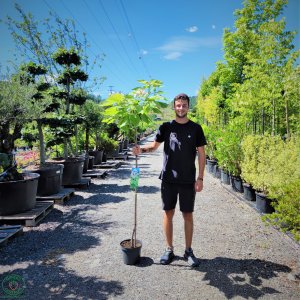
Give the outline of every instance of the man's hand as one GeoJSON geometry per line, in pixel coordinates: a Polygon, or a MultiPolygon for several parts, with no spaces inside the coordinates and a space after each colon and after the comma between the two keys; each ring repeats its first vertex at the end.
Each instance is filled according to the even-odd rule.
{"type": "Polygon", "coordinates": [[[203,180],[201,180],[197,179],[195,183],[195,191],[197,192],[201,192],[203,189],[203,180]]]}
{"type": "Polygon", "coordinates": [[[137,156],[142,153],[141,149],[139,145],[137,145],[132,148],[132,153],[136,156],[137,156]]]}

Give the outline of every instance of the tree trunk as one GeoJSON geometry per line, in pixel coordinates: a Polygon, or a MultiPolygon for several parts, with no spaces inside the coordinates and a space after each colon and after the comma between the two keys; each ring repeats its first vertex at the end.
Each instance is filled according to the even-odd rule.
{"type": "Polygon", "coordinates": [[[275,124],[276,118],[275,111],[276,113],[275,104],[275,100],[273,97],[272,104],[272,109],[273,107],[272,112],[272,129],[271,133],[272,131],[272,136],[276,135],[275,134],[275,124]]]}
{"type": "Polygon", "coordinates": [[[289,111],[288,100],[286,96],[287,95],[284,95],[285,99],[285,113],[286,125],[286,129],[287,139],[290,139],[290,133],[289,118],[289,111]]]}
{"type": "Polygon", "coordinates": [[[39,135],[40,152],[40,162],[41,164],[45,164],[46,159],[45,150],[44,137],[42,129],[42,124],[41,120],[37,120],[37,124],[39,135]]]}

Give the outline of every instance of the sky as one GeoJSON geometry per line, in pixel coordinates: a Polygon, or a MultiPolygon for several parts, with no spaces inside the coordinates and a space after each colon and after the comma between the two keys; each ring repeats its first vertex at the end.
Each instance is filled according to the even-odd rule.
{"type": "MultiPolygon", "coordinates": [[[[129,93],[134,87],[139,86],[138,79],[157,79],[163,81],[164,96],[171,101],[178,93],[184,93],[195,97],[203,79],[208,77],[215,69],[217,61],[223,60],[222,39],[224,28],[234,29],[234,11],[243,7],[243,0],[74,0],[0,0],[0,19],[5,19],[7,15],[20,21],[20,17],[14,7],[16,1],[24,11],[33,15],[35,19],[41,21],[49,16],[49,10],[57,13],[60,18],[74,19],[78,32],[85,32],[90,46],[87,51],[90,61],[105,54],[104,61],[97,60],[102,66],[89,70],[89,78],[95,78],[106,77],[105,81],[91,92],[105,99],[111,92],[129,93]]],[[[9,61],[17,62],[20,57],[16,51],[15,45],[6,24],[1,21],[0,26],[0,60],[1,72],[10,65],[9,61]]],[[[290,0],[284,12],[287,24],[287,29],[300,31],[300,0],[290,0]]],[[[297,49],[300,44],[300,37],[298,32],[294,42],[297,49]]]]}

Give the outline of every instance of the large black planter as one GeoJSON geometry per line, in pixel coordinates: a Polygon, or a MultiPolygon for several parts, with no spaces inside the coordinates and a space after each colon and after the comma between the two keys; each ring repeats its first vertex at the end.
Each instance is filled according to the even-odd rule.
{"type": "Polygon", "coordinates": [[[222,169],[221,170],[221,182],[225,184],[230,185],[230,177],[228,172],[222,169]]]}
{"type": "Polygon", "coordinates": [[[38,182],[40,175],[36,173],[26,173],[24,180],[5,182],[0,182],[0,216],[16,214],[24,212],[30,210],[34,208],[36,204],[36,197],[38,182]]]}
{"type": "Polygon", "coordinates": [[[250,201],[254,201],[256,200],[255,191],[250,184],[244,183],[243,185],[244,193],[243,191],[243,196],[246,200],[250,201]]]}
{"type": "Polygon", "coordinates": [[[272,200],[266,197],[266,195],[262,193],[256,192],[255,191],[256,199],[256,208],[259,212],[264,213],[272,213],[274,212],[274,208],[271,205],[272,200]]]}
{"type": "Polygon", "coordinates": [[[40,196],[45,196],[52,195],[57,193],[61,190],[62,186],[62,181],[64,164],[48,164],[48,163],[44,165],[39,167],[38,169],[26,170],[26,172],[31,172],[39,174],[40,176],[38,180],[37,195],[40,196]]]}
{"type": "Polygon", "coordinates": [[[94,165],[94,156],[89,156],[88,169],[91,169],[89,170],[93,169],[94,165]]]}
{"type": "Polygon", "coordinates": [[[114,149],[116,150],[110,151],[107,155],[108,157],[112,157],[113,158],[118,157],[119,153],[119,148],[114,149]]]}
{"type": "Polygon", "coordinates": [[[208,159],[207,162],[206,166],[207,170],[209,173],[213,173],[214,171],[214,167],[217,163],[217,162],[216,160],[212,160],[208,159]]]}
{"type": "Polygon", "coordinates": [[[103,150],[92,150],[94,151],[89,151],[89,155],[92,156],[94,156],[94,164],[97,165],[102,163],[103,150]]]}
{"type": "Polygon", "coordinates": [[[238,176],[231,176],[231,183],[233,190],[238,192],[243,193],[244,190],[243,189],[242,179],[238,176]]]}
{"type": "Polygon", "coordinates": [[[84,158],[84,162],[83,173],[87,173],[87,172],[89,165],[89,154],[87,154],[83,156],[84,158]]]}
{"type": "Polygon", "coordinates": [[[123,141],[119,141],[119,152],[120,154],[123,150],[123,141]]]}
{"type": "Polygon", "coordinates": [[[85,158],[83,157],[71,157],[64,160],[63,158],[59,158],[53,159],[54,163],[59,164],[63,164],[64,168],[62,180],[62,185],[70,185],[80,183],[82,178],[84,163],[85,158]]]}
{"type": "Polygon", "coordinates": [[[132,248],[131,245],[131,240],[129,239],[127,240],[125,240],[120,243],[122,252],[123,254],[123,260],[124,264],[129,265],[133,265],[137,264],[140,260],[142,244],[141,241],[137,240],[136,241],[136,247],[132,248]]]}
{"type": "Polygon", "coordinates": [[[123,141],[123,148],[124,150],[128,149],[128,145],[129,141],[130,140],[126,139],[123,141]]]}

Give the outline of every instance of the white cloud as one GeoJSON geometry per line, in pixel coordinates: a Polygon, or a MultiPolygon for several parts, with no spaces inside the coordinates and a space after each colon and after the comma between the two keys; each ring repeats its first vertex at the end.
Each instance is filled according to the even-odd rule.
{"type": "Polygon", "coordinates": [[[188,28],[186,28],[186,32],[187,31],[191,33],[198,31],[198,27],[196,26],[192,26],[188,28]]]}
{"type": "Polygon", "coordinates": [[[212,37],[208,38],[200,38],[192,37],[178,36],[180,37],[175,37],[171,38],[161,46],[156,48],[156,49],[164,54],[164,58],[169,60],[173,60],[177,59],[183,55],[185,53],[198,51],[197,50],[202,47],[207,47],[211,48],[212,47],[219,46],[221,43],[221,38],[212,37]]]}
{"type": "Polygon", "coordinates": [[[165,55],[164,56],[165,59],[168,60],[177,60],[181,55],[182,57],[182,53],[180,52],[171,52],[169,53],[168,53],[165,55]]]}
{"type": "Polygon", "coordinates": [[[216,27],[213,23],[212,28],[212,29],[216,29],[216,27]]]}

